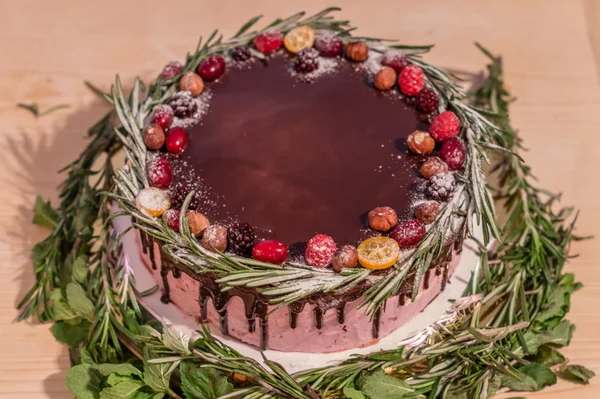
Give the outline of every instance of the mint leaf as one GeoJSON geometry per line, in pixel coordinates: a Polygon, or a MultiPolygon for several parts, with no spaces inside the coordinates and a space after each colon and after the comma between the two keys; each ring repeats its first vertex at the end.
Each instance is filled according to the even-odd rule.
{"type": "Polygon", "coordinates": [[[541,345],[548,344],[559,346],[567,346],[569,343],[576,327],[567,320],[562,320],[558,325],[541,332],[536,332],[532,329],[528,330],[524,335],[525,340],[528,348],[531,353],[536,353],[541,345]]]}
{"type": "Polygon", "coordinates": [[[144,386],[143,382],[134,380],[130,380],[128,381],[123,381],[119,383],[114,386],[104,388],[100,393],[100,399],[124,399],[131,398],[135,392],[144,386]]]}
{"type": "Polygon", "coordinates": [[[343,388],[343,395],[349,399],[366,399],[365,395],[360,391],[350,386],[347,386],[343,388]]]}
{"type": "Polygon", "coordinates": [[[234,388],[225,375],[217,370],[208,368],[201,368],[189,363],[184,363],[180,366],[181,382],[181,386],[186,398],[187,399],[214,399],[232,392],[234,388]]]}
{"type": "Polygon", "coordinates": [[[501,380],[501,385],[516,391],[538,391],[546,386],[555,384],[557,380],[556,375],[545,365],[538,363],[530,363],[530,364],[520,367],[517,374],[519,378],[518,379],[508,375],[502,375],[501,380]]]}
{"type": "Polygon", "coordinates": [[[77,314],[90,320],[93,320],[94,316],[94,305],[88,297],[86,292],[79,284],[75,283],[69,283],[66,288],[66,295],[68,303],[71,308],[77,314]]]}
{"type": "Polygon", "coordinates": [[[57,212],[53,209],[49,201],[45,203],[40,196],[37,196],[35,202],[34,208],[33,223],[37,225],[51,229],[56,229],[59,217],[57,212]]]}
{"type": "Polygon", "coordinates": [[[53,290],[50,296],[52,303],[51,307],[53,316],[55,320],[69,320],[77,318],[78,316],[74,310],[70,307],[64,294],[62,289],[58,288],[53,290]]]}
{"type": "Polygon", "coordinates": [[[72,275],[75,280],[76,281],[83,284],[87,281],[87,277],[89,268],[89,260],[87,255],[81,255],[77,257],[72,266],[72,275]]]}
{"type": "Polygon", "coordinates": [[[559,376],[562,378],[575,383],[584,384],[588,384],[590,379],[595,376],[595,373],[591,370],[579,365],[565,365],[560,369],[559,376]]]}
{"type": "Polygon", "coordinates": [[[81,363],[85,365],[95,365],[95,361],[94,361],[92,356],[87,348],[82,348],[80,352],[80,355],[81,363]]]}
{"type": "Polygon", "coordinates": [[[189,349],[189,337],[182,333],[183,332],[170,324],[166,324],[163,329],[162,340],[166,347],[183,356],[191,355],[191,351],[189,349]]]}
{"type": "Polygon", "coordinates": [[[558,285],[552,290],[545,303],[541,311],[536,315],[535,320],[536,322],[540,322],[546,325],[553,326],[562,320],[570,309],[570,298],[572,293],[581,288],[581,284],[574,281],[574,277],[571,273],[563,277],[558,285]]]}
{"type": "Polygon", "coordinates": [[[90,323],[85,320],[80,319],[79,323],[74,324],[66,321],[58,321],[52,326],[51,331],[55,339],[62,343],[72,347],[76,347],[87,339],[87,337],[90,327],[90,323]]]}
{"type": "Polygon", "coordinates": [[[78,399],[99,399],[101,380],[97,372],[93,366],[85,365],[76,365],[69,370],[66,375],[66,384],[71,393],[78,399]]]}
{"type": "Polygon", "coordinates": [[[152,363],[144,362],[144,368],[143,379],[146,384],[155,391],[160,392],[165,392],[169,391],[169,383],[172,372],[172,370],[169,370],[172,364],[173,363],[152,363]]]}
{"type": "Polygon", "coordinates": [[[361,390],[368,398],[404,399],[414,395],[414,391],[410,386],[400,379],[387,375],[382,371],[378,371],[374,373],[366,376],[362,380],[362,385],[361,390]]]}
{"type": "Polygon", "coordinates": [[[108,376],[113,373],[118,374],[124,376],[135,376],[142,377],[142,372],[136,368],[136,367],[129,363],[113,364],[106,363],[98,365],[98,372],[104,376],[108,376]]]}
{"type": "Polygon", "coordinates": [[[537,354],[527,357],[527,360],[532,361],[537,363],[541,363],[551,367],[558,364],[564,363],[566,360],[562,354],[556,349],[550,346],[546,345],[542,345],[539,349],[537,354]]]}

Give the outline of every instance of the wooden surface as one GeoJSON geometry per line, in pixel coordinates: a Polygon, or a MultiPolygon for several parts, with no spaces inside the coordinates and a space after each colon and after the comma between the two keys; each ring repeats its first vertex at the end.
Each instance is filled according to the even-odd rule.
{"type": "MultiPolygon", "coordinates": [[[[288,15],[303,8],[311,13],[331,4],[320,1],[289,2],[277,1],[153,1],[109,0],[100,2],[0,0],[0,166],[0,283],[0,399],[50,398],[58,399],[71,397],[63,382],[68,362],[67,350],[53,340],[47,324],[15,323],[15,305],[32,283],[33,275],[28,257],[30,248],[47,233],[30,225],[32,204],[36,193],[56,201],[56,187],[62,178],[55,172],[67,162],[75,158],[83,146],[84,131],[107,109],[82,83],[85,78],[107,89],[118,72],[126,83],[137,75],[152,78],[168,60],[184,58],[186,51],[193,49],[200,34],[207,34],[217,27],[230,34],[255,14],[263,13],[269,18],[288,15]],[[17,102],[38,102],[43,109],[64,102],[71,107],[37,120],[27,111],[16,108],[17,102]]],[[[600,179],[595,175],[600,159],[600,84],[600,2],[592,0],[482,1],[335,1],[344,9],[341,15],[360,27],[359,33],[400,39],[407,44],[437,44],[427,59],[443,67],[477,74],[486,61],[471,43],[476,40],[504,55],[507,81],[518,99],[512,115],[531,151],[525,155],[543,186],[563,193],[564,204],[575,204],[581,211],[577,232],[586,235],[597,234],[600,217],[600,179]]],[[[580,254],[568,267],[586,287],[574,297],[570,319],[578,326],[573,342],[564,352],[574,363],[581,363],[600,373],[600,288],[598,240],[576,243],[572,251],[580,254]]],[[[532,397],[548,399],[576,396],[580,399],[600,397],[600,376],[587,387],[562,383],[532,397]]]]}

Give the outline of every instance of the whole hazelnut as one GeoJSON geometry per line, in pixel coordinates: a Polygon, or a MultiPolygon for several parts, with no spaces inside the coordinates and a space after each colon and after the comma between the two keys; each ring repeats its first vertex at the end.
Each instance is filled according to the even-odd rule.
{"type": "Polygon", "coordinates": [[[395,210],[390,207],[385,206],[383,207],[377,207],[370,211],[368,214],[369,225],[372,229],[383,232],[388,231],[394,227],[397,224],[398,220],[395,210]]]}
{"type": "Polygon", "coordinates": [[[439,215],[440,209],[438,202],[431,200],[433,201],[424,202],[418,205],[414,208],[415,217],[419,220],[425,224],[431,224],[437,217],[439,215]]]}
{"type": "Polygon", "coordinates": [[[209,225],[205,230],[203,236],[201,240],[201,245],[205,248],[209,250],[214,251],[224,252],[227,247],[227,230],[224,226],[216,225],[209,225]]]}
{"type": "Polygon", "coordinates": [[[396,81],[397,75],[395,71],[391,67],[385,66],[379,70],[375,76],[374,81],[374,85],[377,89],[382,90],[387,90],[393,87],[396,81]]]}
{"type": "Polygon", "coordinates": [[[435,146],[435,142],[428,132],[420,131],[416,130],[410,134],[407,140],[408,147],[411,152],[421,155],[425,155],[429,154],[434,150],[435,146]]]}
{"type": "Polygon", "coordinates": [[[153,123],[146,126],[143,131],[143,140],[148,149],[155,150],[160,149],[163,145],[165,141],[165,134],[163,129],[158,125],[153,123]]]}
{"type": "Polygon", "coordinates": [[[442,173],[448,173],[448,165],[442,160],[438,157],[432,156],[425,161],[421,167],[421,173],[424,178],[428,179],[437,174],[442,173]]]}
{"type": "Polygon", "coordinates": [[[354,61],[360,62],[364,61],[368,58],[368,54],[369,50],[368,45],[364,42],[353,42],[346,45],[345,52],[347,58],[354,61]]]}
{"type": "Polygon", "coordinates": [[[350,245],[344,245],[336,252],[332,260],[332,265],[335,271],[339,272],[345,268],[353,268],[357,266],[358,261],[357,252],[356,248],[350,245]]]}
{"type": "Polygon", "coordinates": [[[193,72],[186,72],[182,77],[179,83],[179,91],[187,91],[191,92],[192,96],[196,97],[202,92],[204,88],[204,84],[202,78],[197,74],[193,72]]]}
{"type": "Polygon", "coordinates": [[[187,210],[186,215],[187,221],[191,232],[193,235],[198,237],[202,235],[205,230],[210,224],[209,220],[202,214],[198,212],[191,210],[187,210]]]}

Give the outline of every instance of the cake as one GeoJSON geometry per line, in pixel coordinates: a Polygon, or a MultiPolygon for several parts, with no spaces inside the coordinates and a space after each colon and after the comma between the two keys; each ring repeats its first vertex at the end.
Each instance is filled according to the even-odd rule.
{"type": "Polygon", "coordinates": [[[457,137],[461,122],[440,100],[440,87],[425,79],[417,58],[346,36],[301,26],[284,33],[269,30],[259,34],[247,45],[234,46],[183,64],[168,63],[157,80],[165,86],[175,83],[176,91],[164,94],[145,121],[143,135],[147,186],[136,195],[137,209],[152,217],[159,217],[164,226],[189,238],[185,244],[204,260],[188,258],[158,235],[139,229],[140,252],[161,288],[163,301],[172,304],[218,333],[262,349],[299,352],[326,353],[367,346],[396,330],[425,308],[444,289],[459,260],[465,233],[463,216],[440,234],[428,234],[442,212],[451,212],[448,201],[461,202],[457,182],[467,154],[463,142],[457,137]],[[402,263],[418,259],[422,240],[440,240],[434,255],[418,260],[422,266],[417,270],[402,269],[402,263]],[[387,279],[397,282],[381,303],[371,307],[376,283],[387,279]],[[319,277],[323,281],[338,281],[325,290],[314,284],[319,277]],[[271,269],[277,273],[275,279],[260,280],[271,269]],[[206,263],[214,262],[216,268],[204,269],[206,263]]]}

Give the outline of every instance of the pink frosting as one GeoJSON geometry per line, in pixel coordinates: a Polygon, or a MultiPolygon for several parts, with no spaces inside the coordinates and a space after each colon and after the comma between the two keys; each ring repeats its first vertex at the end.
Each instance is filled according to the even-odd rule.
{"type": "MultiPolygon", "coordinates": [[[[433,270],[429,275],[428,288],[425,290],[425,277],[421,283],[419,294],[413,303],[407,298],[404,305],[399,306],[397,297],[390,298],[381,313],[379,324],[379,338],[374,339],[372,334],[373,322],[365,313],[365,308],[357,309],[362,298],[346,304],[344,323],[338,323],[336,309],[330,309],[323,315],[322,326],[319,330],[316,326],[313,306],[308,303],[297,317],[297,326],[293,330],[290,326],[290,317],[288,307],[281,308],[270,315],[268,319],[267,349],[290,352],[324,353],[341,351],[371,345],[396,330],[423,310],[442,290],[443,273],[437,275],[433,270]]],[[[186,314],[201,322],[200,314],[199,295],[200,283],[183,272],[180,278],[174,278],[170,272],[167,278],[170,286],[170,300],[186,314]]],[[[260,346],[260,321],[257,317],[255,331],[250,333],[242,299],[238,297],[232,297],[227,304],[228,335],[244,343],[256,346],[260,346]]],[[[160,252],[156,243],[154,247],[157,270],[151,270],[149,256],[142,254],[142,258],[158,284],[163,285],[160,273],[160,252]]],[[[216,333],[220,332],[219,316],[209,299],[207,322],[211,330],[216,333]]],[[[452,261],[449,266],[448,277],[453,273],[459,262],[460,255],[453,253],[452,261]]]]}

